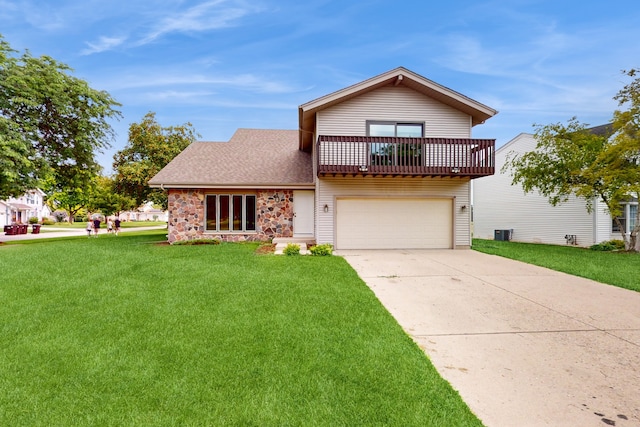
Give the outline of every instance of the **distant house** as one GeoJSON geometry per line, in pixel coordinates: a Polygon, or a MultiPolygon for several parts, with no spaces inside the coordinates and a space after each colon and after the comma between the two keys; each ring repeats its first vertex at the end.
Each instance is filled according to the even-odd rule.
{"type": "Polygon", "coordinates": [[[126,221],[161,221],[168,222],[168,212],[160,209],[155,208],[151,202],[149,202],[135,210],[129,211],[121,212],[119,216],[120,219],[126,221]]]}
{"type": "Polygon", "coordinates": [[[35,189],[26,192],[25,194],[19,197],[0,201],[0,226],[9,225],[14,223],[27,224],[30,218],[35,217],[40,222],[45,218],[49,218],[51,214],[49,207],[44,202],[45,193],[39,189],[35,189]]]}
{"type": "MultiPolygon", "coordinates": [[[[548,203],[548,199],[535,192],[525,194],[521,185],[512,185],[512,178],[510,174],[500,172],[510,152],[521,154],[534,150],[537,144],[533,134],[522,133],[496,151],[496,171],[495,175],[475,180],[473,189],[474,197],[474,237],[486,239],[507,238],[514,241],[553,244],[572,244],[586,247],[608,240],[622,238],[617,225],[612,219],[603,201],[595,200],[593,204],[594,209],[591,213],[587,212],[585,200],[572,197],[567,202],[554,207],[548,203]]],[[[624,205],[623,223],[627,234],[633,228],[638,204],[636,199],[624,205]]]]}
{"type": "Polygon", "coordinates": [[[301,105],[298,109],[298,130],[239,129],[228,142],[194,142],[149,181],[151,186],[168,190],[169,219],[168,236],[170,242],[198,238],[216,238],[226,240],[269,240],[275,238],[297,238],[333,244],[336,249],[423,248],[468,248],[471,244],[470,217],[470,183],[472,179],[493,174],[495,139],[471,139],[471,129],[498,113],[491,108],[404,68],[400,67],[301,105]]]}

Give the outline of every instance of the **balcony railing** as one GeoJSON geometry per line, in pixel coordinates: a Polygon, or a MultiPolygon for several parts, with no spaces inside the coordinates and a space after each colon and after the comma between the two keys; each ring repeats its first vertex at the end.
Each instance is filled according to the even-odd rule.
{"type": "Polygon", "coordinates": [[[355,136],[332,136],[320,135],[317,142],[317,172],[319,176],[334,175],[414,176],[463,177],[477,178],[495,174],[495,139],[434,138],[369,137],[355,136]]]}

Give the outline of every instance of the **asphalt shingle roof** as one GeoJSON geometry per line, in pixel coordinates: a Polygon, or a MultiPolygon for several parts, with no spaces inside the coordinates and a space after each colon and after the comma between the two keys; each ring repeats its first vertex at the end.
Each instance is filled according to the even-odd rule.
{"type": "Polygon", "coordinates": [[[229,142],[196,142],[191,144],[149,181],[151,186],[178,187],[264,186],[269,185],[275,186],[309,184],[313,184],[313,171],[311,155],[298,149],[298,131],[285,130],[238,129],[229,142]]]}

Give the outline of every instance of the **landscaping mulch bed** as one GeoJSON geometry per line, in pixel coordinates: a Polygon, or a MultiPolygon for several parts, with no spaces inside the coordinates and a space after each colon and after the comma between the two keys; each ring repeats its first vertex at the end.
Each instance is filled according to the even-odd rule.
{"type": "Polygon", "coordinates": [[[258,247],[255,252],[257,254],[261,254],[259,255],[266,254],[274,254],[276,245],[274,244],[263,244],[258,247]]]}

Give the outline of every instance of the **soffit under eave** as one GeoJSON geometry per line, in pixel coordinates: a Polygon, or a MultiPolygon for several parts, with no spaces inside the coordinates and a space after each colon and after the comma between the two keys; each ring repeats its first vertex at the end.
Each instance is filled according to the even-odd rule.
{"type": "Polygon", "coordinates": [[[363,94],[391,84],[399,77],[395,74],[387,78],[378,82],[366,85],[355,85],[322,97],[307,103],[300,106],[300,124],[302,129],[308,130],[315,124],[315,115],[317,112],[357,97],[363,94]]]}
{"type": "Polygon", "coordinates": [[[299,108],[299,121],[300,143],[299,149],[310,153],[313,142],[313,134],[315,130],[316,113],[320,111],[346,101],[357,97],[363,94],[387,85],[391,84],[396,81],[401,72],[395,69],[393,74],[387,73],[345,88],[303,104],[299,108]]]}
{"type": "Polygon", "coordinates": [[[440,85],[427,79],[421,78],[422,81],[410,78],[404,78],[401,84],[424,95],[440,102],[464,113],[472,117],[472,125],[480,124],[497,114],[497,111],[464,95],[440,85]]]}

